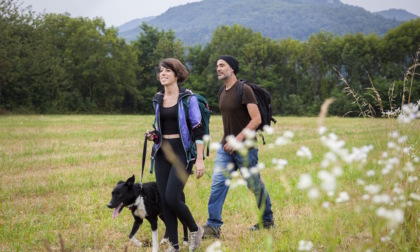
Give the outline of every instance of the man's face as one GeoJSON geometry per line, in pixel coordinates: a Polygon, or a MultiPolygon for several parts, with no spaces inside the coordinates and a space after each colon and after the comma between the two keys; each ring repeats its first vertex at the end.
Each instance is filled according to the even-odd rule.
{"type": "Polygon", "coordinates": [[[234,74],[233,70],[227,62],[221,59],[220,58],[217,62],[217,71],[218,79],[221,80],[225,80],[229,78],[234,74]]]}

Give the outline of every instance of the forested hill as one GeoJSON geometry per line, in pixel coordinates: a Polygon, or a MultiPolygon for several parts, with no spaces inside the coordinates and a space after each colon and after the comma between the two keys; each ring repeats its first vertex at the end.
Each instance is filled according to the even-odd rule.
{"type": "MultiPolygon", "coordinates": [[[[367,11],[362,8],[344,4],[338,0],[203,0],[203,1],[191,3],[171,8],[164,13],[145,23],[163,30],[172,29],[177,37],[184,41],[185,45],[204,44],[210,40],[213,32],[218,26],[225,25],[239,24],[262,34],[265,37],[276,39],[290,38],[306,41],[311,34],[325,31],[340,35],[351,33],[360,33],[369,34],[373,32],[379,35],[385,34],[388,30],[396,27],[403,22],[393,19],[388,19],[382,16],[367,11]]],[[[129,31],[125,31],[119,35],[125,37],[127,41],[135,40],[141,29],[136,28],[129,31]]]]}
{"type": "Polygon", "coordinates": [[[398,21],[408,21],[411,19],[416,19],[417,17],[417,16],[406,11],[401,9],[391,9],[387,10],[378,12],[375,12],[373,13],[384,17],[388,19],[394,19],[398,21]]]}

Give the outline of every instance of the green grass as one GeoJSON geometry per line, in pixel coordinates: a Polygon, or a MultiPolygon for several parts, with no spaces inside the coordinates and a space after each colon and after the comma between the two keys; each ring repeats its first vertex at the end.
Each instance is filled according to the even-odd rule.
{"type": "MultiPolygon", "coordinates": [[[[141,171],[141,163],[144,132],[152,126],[154,116],[1,116],[0,121],[0,205],[0,251],[38,251],[47,249],[61,250],[59,235],[63,238],[65,249],[73,251],[97,250],[104,251],[138,251],[136,247],[127,241],[133,220],[131,214],[125,209],[117,219],[112,219],[112,211],[106,207],[113,187],[120,180],[124,180],[134,174],[139,178],[141,171]]],[[[312,176],[315,184],[319,183],[317,176],[322,161],[327,150],[321,143],[317,128],[318,118],[278,117],[274,135],[265,135],[266,145],[259,144],[259,159],[267,167],[260,172],[271,196],[277,229],[252,233],[246,230],[259,219],[254,196],[244,187],[238,187],[230,190],[223,211],[225,224],[222,228],[221,251],[297,251],[301,240],[313,242],[315,251],[329,251],[414,251],[419,249],[419,202],[414,200],[404,208],[404,222],[396,227],[388,242],[381,242],[381,237],[387,236],[391,229],[386,226],[386,222],[375,214],[376,206],[360,199],[365,192],[356,181],[361,178],[368,183],[381,183],[383,191],[391,194],[396,182],[404,190],[405,202],[409,201],[409,192],[420,194],[418,181],[408,183],[406,173],[399,179],[397,167],[391,178],[381,174],[377,163],[389,140],[388,134],[396,129],[409,136],[407,145],[412,147],[415,155],[419,156],[420,139],[420,121],[404,127],[386,119],[326,118],[324,125],[346,143],[346,148],[357,147],[373,144],[375,149],[370,152],[367,164],[362,167],[355,164],[343,166],[343,176],[337,178],[337,189],[334,198],[323,194],[319,200],[309,200],[305,192],[297,188],[300,174],[307,173],[312,176]],[[273,142],[287,129],[296,134],[289,145],[272,147],[273,142]],[[295,156],[301,146],[307,146],[314,156],[311,160],[295,156]],[[282,170],[276,170],[272,163],[273,158],[288,160],[288,165],[282,170]],[[333,203],[340,191],[347,191],[351,199],[344,203],[333,203]],[[374,177],[366,177],[366,171],[372,169],[377,171],[374,177]],[[324,201],[330,201],[330,208],[326,209],[321,206],[324,201]]],[[[198,180],[190,176],[185,189],[188,204],[198,224],[205,224],[207,217],[207,201],[209,197],[211,180],[207,175],[198,180]]],[[[218,141],[222,137],[221,116],[212,116],[210,125],[212,141],[218,141]]],[[[150,226],[146,221],[137,234],[137,239],[150,244],[151,240],[150,226]]],[[[215,152],[213,149],[205,162],[208,173],[212,174],[215,152]]],[[[148,173],[149,159],[143,181],[154,181],[154,175],[148,173]]],[[[205,240],[200,251],[211,245],[215,240],[205,240]]],[[[164,225],[159,222],[159,237],[163,237],[164,225]]],[[[414,163],[415,171],[410,174],[418,175],[420,163],[414,163]]],[[[407,161],[408,157],[401,157],[401,168],[407,161]]],[[[149,245],[144,251],[152,251],[149,245]]]]}

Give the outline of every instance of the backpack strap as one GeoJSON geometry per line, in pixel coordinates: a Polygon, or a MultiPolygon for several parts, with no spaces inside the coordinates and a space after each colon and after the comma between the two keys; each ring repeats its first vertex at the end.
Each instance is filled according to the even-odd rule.
{"type": "MultiPolygon", "coordinates": [[[[189,117],[189,104],[191,97],[193,94],[191,95],[187,95],[189,96],[183,98],[182,100],[184,108],[184,110],[186,114],[187,124],[189,129],[192,135],[192,126],[189,117]]],[[[191,154],[191,152],[189,152],[188,157],[189,160],[193,158],[191,154]]],[[[207,151],[206,155],[209,156],[209,147],[207,144],[207,151]]]]}
{"type": "Polygon", "coordinates": [[[221,94],[225,88],[226,86],[224,83],[221,87],[220,85],[220,89],[219,87],[217,98],[218,96],[218,102],[219,102],[221,94]]]}
{"type": "MultiPolygon", "coordinates": [[[[238,101],[241,105],[242,103],[243,84],[247,81],[245,80],[239,80],[239,82],[237,86],[237,95],[238,101]]],[[[226,85],[224,84],[219,88],[218,93],[218,102],[219,102],[221,94],[226,87],[226,85]]]]}

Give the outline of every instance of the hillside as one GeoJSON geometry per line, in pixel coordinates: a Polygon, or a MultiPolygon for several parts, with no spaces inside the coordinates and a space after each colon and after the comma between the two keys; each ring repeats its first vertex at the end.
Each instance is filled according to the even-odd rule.
{"type": "Polygon", "coordinates": [[[393,19],[399,21],[409,21],[409,20],[418,18],[417,16],[406,11],[401,9],[391,9],[387,10],[378,12],[375,12],[373,13],[384,17],[388,19],[393,19]]]}
{"type": "MultiPolygon", "coordinates": [[[[380,15],[376,15],[361,8],[344,4],[337,0],[217,0],[202,0],[204,1],[191,3],[171,8],[164,13],[146,22],[149,25],[166,30],[172,29],[178,38],[184,41],[186,45],[203,44],[211,40],[213,30],[222,25],[231,25],[235,23],[259,32],[264,36],[277,40],[287,38],[302,40],[307,40],[310,35],[322,31],[327,31],[340,35],[360,32],[366,34],[374,32],[380,35],[385,34],[387,30],[399,26],[402,22],[395,19],[388,19],[380,15]]],[[[119,34],[129,41],[136,38],[140,31],[139,27],[119,34]]]]}

